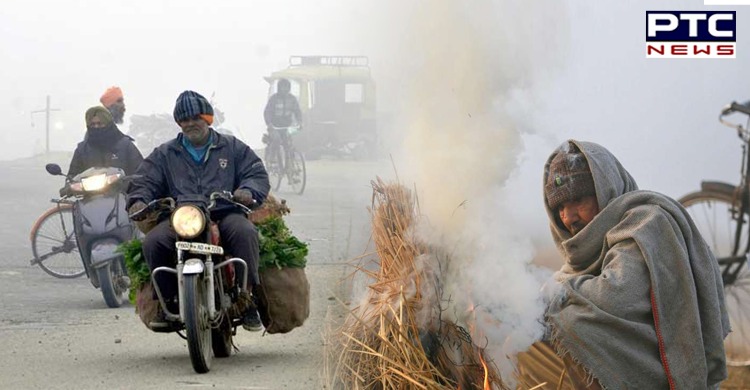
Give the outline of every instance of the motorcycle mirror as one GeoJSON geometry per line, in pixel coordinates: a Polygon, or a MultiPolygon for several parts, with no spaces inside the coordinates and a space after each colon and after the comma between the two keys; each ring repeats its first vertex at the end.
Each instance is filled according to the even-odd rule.
{"type": "Polygon", "coordinates": [[[51,164],[46,164],[45,168],[48,173],[52,175],[63,175],[62,172],[61,168],[58,164],[50,163],[51,164]]]}

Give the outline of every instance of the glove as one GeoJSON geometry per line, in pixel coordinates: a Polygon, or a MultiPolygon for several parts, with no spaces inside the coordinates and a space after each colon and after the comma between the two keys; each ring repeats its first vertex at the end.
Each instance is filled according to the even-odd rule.
{"type": "MultiPolygon", "coordinates": [[[[128,210],[128,214],[131,215],[140,211],[147,207],[146,203],[142,201],[137,201],[133,204],[132,204],[128,210]]],[[[143,219],[143,215],[139,215],[138,221],[139,220],[143,219]]]]}
{"type": "Polygon", "coordinates": [[[252,194],[249,190],[245,189],[236,189],[233,194],[234,201],[235,201],[249,207],[255,204],[255,201],[252,194]]]}
{"type": "MultiPolygon", "coordinates": [[[[135,225],[142,233],[147,234],[156,226],[158,221],[159,213],[149,212],[140,214],[135,221],[135,225]]],[[[132,214],[142,210],[147,207],[147,204],[141,201],[137,201],[128,209],[128,213],[132,214]]]]}

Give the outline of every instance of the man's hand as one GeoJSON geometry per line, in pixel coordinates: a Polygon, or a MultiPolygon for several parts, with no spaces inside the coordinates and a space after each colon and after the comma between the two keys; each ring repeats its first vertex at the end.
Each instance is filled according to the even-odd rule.
{"type": "Polygon", "coordinates": [[[255,201],[250,191],[245,189],[236,189],[233,194],[234,201],[235,201],[249,207],[254,205],[255,201]]]}
{"type": "Polygon", "coordinates": [[[128,214],[131,215],[140,211],[146,208],[147,206],[146,202],[140,201],[136,201],[128,210],[128,214]]]}
{"type": "MultiPolygon", "coordinates": [[[[156,226],[158,221],[159,213],[151,212],[144,212],[137,216],[134,220],[136,225],[139,230],[145,234],[147,234],[156,226]]],[[[142,201],[136,201],[128,210],[129,215],[139,212],[146,208],[147,204],[142,201]]]]}

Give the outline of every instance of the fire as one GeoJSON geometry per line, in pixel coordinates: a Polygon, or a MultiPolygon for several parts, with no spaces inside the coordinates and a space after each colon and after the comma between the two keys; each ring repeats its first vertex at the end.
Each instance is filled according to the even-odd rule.
{"type": "Polygon", "coordinates": [[[490,386],[489,379],[489,371],[486,363],[481,352],[480,351],[479,355],[484,371],[484,378],[483,389],[486,390],[492,390],[490,386]]]}

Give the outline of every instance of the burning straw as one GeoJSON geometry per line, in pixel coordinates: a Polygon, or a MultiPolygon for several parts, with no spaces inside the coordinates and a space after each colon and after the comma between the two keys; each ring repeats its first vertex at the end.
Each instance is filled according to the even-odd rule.
{"type": "Polygon", "coordinates": [[[428,253],[427,247],[416,241],[411,231],[420,216],[414,196],[408,189],[398,184],[386,184],[379,178],[373,182],[372,221],[372,237],[377,253],[377,269],[358,267],[356,272],[365,274],[371,281],[364,300],[350,311],[342,326],[329,336],[326,360],[326,373],[327,389],[506,389],[493,363],[487,359],[483,349],[474,345],[468,332],[456,324],[441,318],[442,309],[441,284],[437,257],[428,253]]]}

